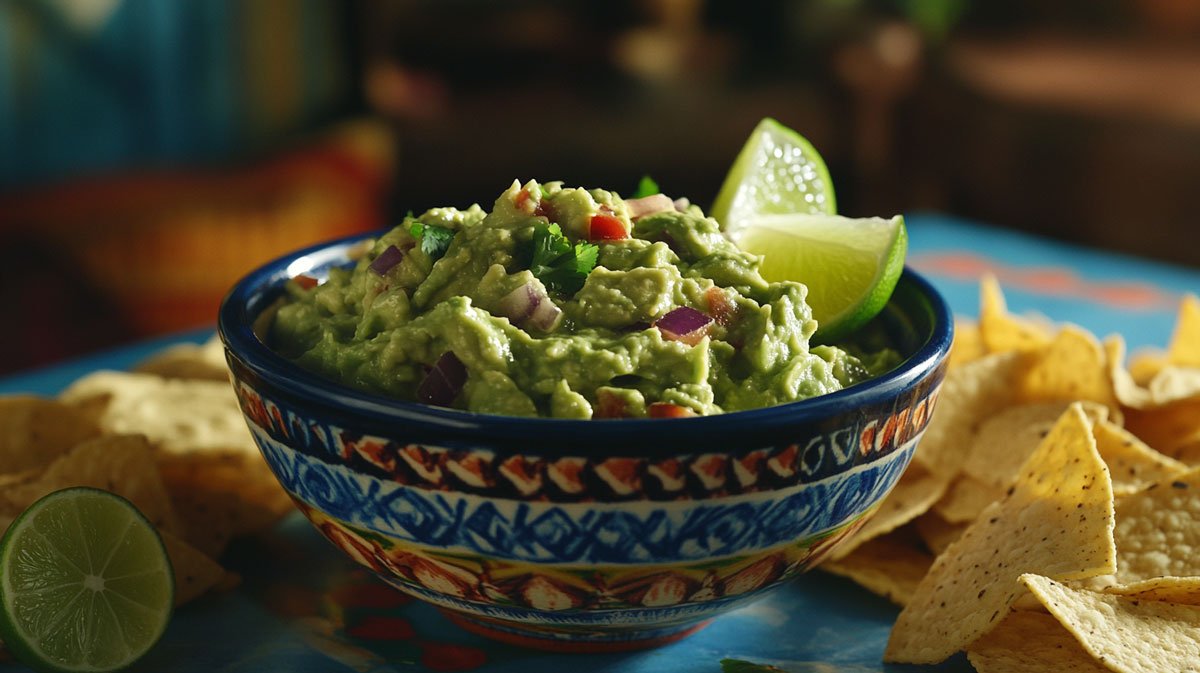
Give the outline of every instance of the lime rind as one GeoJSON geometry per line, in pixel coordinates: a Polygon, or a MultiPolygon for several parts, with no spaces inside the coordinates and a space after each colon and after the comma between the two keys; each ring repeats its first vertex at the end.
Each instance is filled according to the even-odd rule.
{"type": "Polygon", "coordinates": [[[0,541],[0,637],[15,657],[35,670],[62,673],[114,671],[129,666],[149,651],[164,633],[171,614],[174,595],[173,571],[165,547],[153,526],[130,501],[106,491],[82,486],[56,491],[35,502],[12,523],[0,541]],[[120,578],[130,575],[122,569],[121,555],[141,566],[146,579],[139,592],[107,586],[107,577],[120,578]],[[101,590],[89,590],[86,585],[100,580],[101,590]],[[40,571],[55,576],[48,582],[37,576],[40,571]],[[119,538],[109,534],[116,528],[123,530],[119,538]],[[14,586],[14,575],[18,576],[21,586],[14,586]]]}
{"type": "Polygon", "coordinates": [[[736,158],[714,202],[711,213],[728,233],[738,230],[748,220],[757,216],[775,214],[836,214],[836,201],[829,172],[821,156],[805,138],[771,118],[764,118],[756,127],[736,158]]]}

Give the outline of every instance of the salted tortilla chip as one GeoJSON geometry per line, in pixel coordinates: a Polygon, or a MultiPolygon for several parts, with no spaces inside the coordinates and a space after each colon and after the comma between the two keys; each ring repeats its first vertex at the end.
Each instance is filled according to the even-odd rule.
{"type": "Polygon", "coordinates": [[[166,378],[198,379],[228,382],[229,378],[228,366],[225,360],[223,345],[215,335],[203,344],[182,343],[174,345],[158,352],[133,367],[134,372],[152,374],[166,378]]]}
{"type": "Polygon", "coordinates": [[[166,379],[148,374],[101,371],[84,377],[71,384],[60,398],[67,402],[85,404],[98,398],[107,400],[99,420],[104,430],[114,433],[141,433],[164,452],[179,453],[201,450],[237,450],[257,456],[258,451],[248,430],[232,386],[225,382],[201,380],[166,379]]]}
{"type": "Polygon", "coordinates": [[[972,320],[956,316],[955,319],[954,336],[949,358],[949,366],[953,368],[984,357],[987,353],[978,323],[972,320]]]}
{"type": "Polygon", "coordinates": [[[23,395],[0,398],[0,474],[12,474],[42,468],[77,444],[100,434],[100,427],[85,414],[58,401],[23,395]]]}
{"type": "Polygon", "coordinates": [[[918,464],[911,464],[896,485],[862,527],[849,538],[841,543],[832,553],[831,558],[836,559],[842,558],[867,541],[890,532],[911,521],[930,509],[946,490],[949,479],[930,472],[918,464]]]}
{"type": "Polygon", "coordinates": [[[169,533],[159,531],[171,562],[175,578],[175,605],[179,606],[191,601],[225,581],[227,573],[219,564],[181,539],[169,533]]]}
{"type": "Polygon", "coordinates": [[[1004,497],[1004,489],[980,481],[964,474],[954,481],[940,500],[935,503],[932,509],[945,520],[953,524],[967,523],[975,520],[987,506],[1004,497]]]}
{"type": "Polygon", "coordinates": [[[1032,352],[1041,350],[1052,340],[1052,332],[1044,326],[1033,321],[1014,316],[1008,312],[1005,299],[998,283],[991,274],[981,277],[980,290],[980,327],[981,337],[988,353],[1002,353],[1016,351],[1032,352]]]}
{"type": "Polygon", "coordinates": [[[1097,662],[1054,617],[1045,612],[1011,612],[997,627],[970,646],[967,651],[967,658],[978,673],[1111,673],[1108,669],[1097,662]]]}
{"type": "Polygon", "coordinates": [[[1102,592],[1118,595],[1122,595],[1135,600],[1149,600],[1191,605],[1200,605],[1200,577],[1159,577],[1123,585],[1105,587],[1102,592]]]}
{"type": "Polygon", "coordinates": [[[1113,671],[1157,673],[1169,671],[1195,671],[1200,657],[1200,606],[1141,600],[1071,588],[1046,577],[1029,574],[1020,579],[1041,601],[1059,623],[1068,630],[1087,652],[1113,671]]]}
{"type": "Polygon", "coordinates": [[[1081,408],[1074,405],[1060,420],[1024,466],[1019,477],[1003,499],[989,505],[977,520],[936,561],[895,623],[885,653],[885,661],[903,663],[937,663],[958,652],[994,627],[1008,612],[1014,601],[1025,590],[1019,580],[1022,574],[1034,572],[1061,579],[1075,579],[1113,572],[1116,561],[1112,535],[1114,514],[1111,484],[1105,465],[1096,450],[1091,428],[1081,408]]]}
{"type": "Polygon", "coordinates": [[[850,554],[839,559],[826,561],[817,567],[830,573],[848,578],[868,590],[900,606],[905,605],[933,562],[933,557],[917,547],[920,542],[901,532],[893,532],[870,540],[859,546],[850,554]]]}
{"type": "Polygon", "coordinates": [[[292,500],[279,485],[265,462],[257,456],[249,457],[239,452],[208,452],[183,455],[166,454],[159,457],[159,468],[175,508],[183,522],[185,540],[211,556],[218,558],[231,538],[259,533],[267,529],[293,508],[292,500]]]}
{"type": "Polygon", "coordinates": [[[1098,450],[1108,467],[1113,482],[1114,494],[1120,496],[1135,493],[1155,483],[1187,471],[1187,465],[1157,452],[1128,431],[1108,421],[1099,421],[1093,428],[1098,450]]]}
{"type": "Polygon", "coordinates": [[[968,526],[968,523],[951,523],[934,511],[930,511],[917,518],[913,523],[915,530],[929,551],[935,555],[939,555],[955,541],[959,539],[968,526]]]}
{"type": "MultiPolygon", "coordinates": [[[[971,441],[967,457],[963,465],[963,471],[975,479],[998,489],[1005,489],[1018,474],[1022,465],[1049,433],[1059,418],[1072,402],[1054,401],[1022,404],[1007,408],[986,419],[980,424],[971,441]]],[[[1085,414],[1092,423],[1109,417],[1107,407],[1091,402],[1080,402],[1085,414]]]]}
{"type": "Polygon", "coordinates": [[[1167,350],[1167,360],[1171,364],[1187,367],[1200,368],[1200,299],[1196,295],[1188,294],[1182,300],[1174,332],[1167,350]]]}
{"type": "Polygon", "coordinates": [[[1106,355],[1100,344],[1092,334],[1074,325],[1065,325],[1045,348],[1035,352],[1019,381],[1019,399],[1026,402],[1071,401],[1084,400],[1103,404],[1114,411],[1114,420],[1118,420],[1119,407],[1111,378],[1106,355]]]}
{"type": "Polygon", "coordinates": [[[936,408],[914,455],[915,462],[940,475],[952,477],[958,473],[967,454],[965,443],[979,422],[1009,405],[1013,400],[1017,382],[1026,364],[1026,354],[1013,352],[988,356],[949,371],[941,387],[936,408]]]}

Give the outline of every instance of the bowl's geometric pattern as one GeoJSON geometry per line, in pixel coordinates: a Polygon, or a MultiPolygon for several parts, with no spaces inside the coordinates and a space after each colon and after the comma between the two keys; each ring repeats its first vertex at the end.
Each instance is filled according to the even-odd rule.
{"type": "Polygon", "coordinates": [[[694,454],[685,450],[666,457],[622,456],[618,452],[600,457],[572,456],[543,457],[531,452],[498,455],[485,447],[450,448],[406,442],[402,437],[383,437],[359,434],[325,422],[266,395],[242,380],[235,387],[242,409],[251,422],[273,439],[325,462],[342,463],[353,470],[417,489],[477,494],[482,497],[515,500],[562,502],[689,499],[771,491],[804,483],[816,483],[851,468],[881,459],[923,432],[937,399],[937,380],[929,380],[879,409],[861,409],[822,426],[798,429],[793,441],[777,446],[694,454]]]}
{"type": "Polygon", "coordinates": [[[613,503],[562,503],[504,500],[463,493],[421,490],[354,471],[345,465],[327,463],[283,445],[252,425],[253,435],[283,487],[301,502],[357,529],[370,531],[404,543],[495,558],[540,563],[636,564],[703,560],[774,547],[814,536],[838,527],[870,508],[889,491],[905,468],[917,438],[883,458],[817,482],[723,498],[664,501],[629,501],[613,503]]]}

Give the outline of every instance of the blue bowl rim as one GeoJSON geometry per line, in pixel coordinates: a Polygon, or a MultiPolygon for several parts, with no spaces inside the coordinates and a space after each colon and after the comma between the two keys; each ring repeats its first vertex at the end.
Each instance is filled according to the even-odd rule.
{"type": "MultiPolygon", "coordinates": [[[[226,349],[268,386],[351,420],[364,420],[363,427],[401,430],[406,440],[444,446],[463,445],[496,449],[513,448],[555,455],[583,455],[595,449],[613,455],[676,455],[681,447],[721,450],[730,446],[773,446],[804,425],[815,425],[864,406],[895,398],[933,373],[948,356],[953,336],[953,316],[942,295],[924,278],[906,265],[899,283],[909,283],[930,302],[934,320],[932,333],[906,362],[880,377],[828,394],[776,406],[693,418],[588,420],[514,417],[470,412],[403,401],[349,387],[304,369],[268,348],[252,331],[256,315],[248,315],[248,303],[263,291],[275,293],[290,276],[288,267],[301,258],[320,253],[331,258],[365,239],[379,236],[386,228],[322,242],[279,257],[255,269],[238,281],[223,299],[218,314],[218,333],[226,349]]],[[[352,422],[347,429],[358,430],[352,422]]]]}

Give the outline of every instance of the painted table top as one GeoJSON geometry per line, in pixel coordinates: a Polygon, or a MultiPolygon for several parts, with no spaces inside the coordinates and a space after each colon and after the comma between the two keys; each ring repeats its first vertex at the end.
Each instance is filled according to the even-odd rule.
{"type": "MultiPolygon", "coordinates": [[[[405,598],[357,569],[295,513],[262,538],[236,543],[222,561],[244,577],[238,590],[202,600],[178,611],[161,643],[133,671],[299,671],[541,673],[627,671],[631,673],[717,672],[725,656],[774,664],[794,673],[963,672],[972,670],[961,655],[938,667],[886,666],[879,661],[896,608],[845,580],[816,572],[805,576],[758,603],[722,617],[690,638],[655,650],[615,655],[551,654],[498,645],[455,628],[436,610],[405,598]]],[[[909,215],[910,264],[933,281],[957,313],[973,317],[978,311],[978,276],[986,270],[997,274],[1013,312],[1038,311],[1055,320],[1077,323],[1101,335],[1119,331],[1132,349],[1166,345],[1182,292],[1200,292],[1200,271],[1066,245],[938,215],[909,215]]],[[[0,379],[0,394],[24,392],[52,395],[77,377],[99,368],[125,368],[168,344],[207,339],[212,330],[198,330],[0,379]]],[[[0,673],[24,670],[16,664],[0,663],[0,673]]]]}

